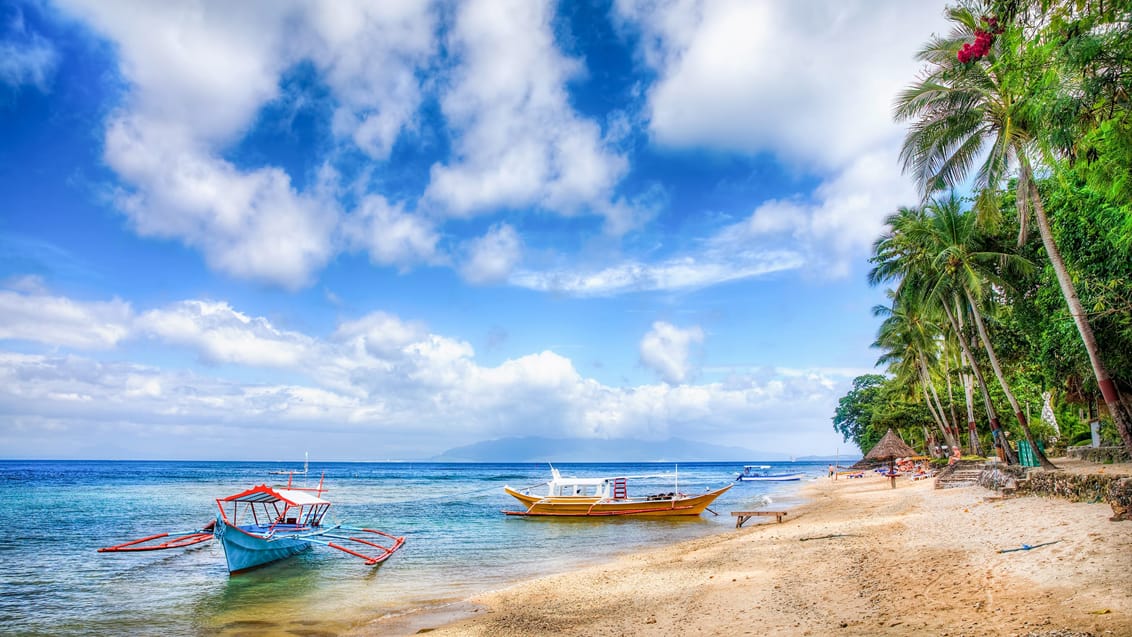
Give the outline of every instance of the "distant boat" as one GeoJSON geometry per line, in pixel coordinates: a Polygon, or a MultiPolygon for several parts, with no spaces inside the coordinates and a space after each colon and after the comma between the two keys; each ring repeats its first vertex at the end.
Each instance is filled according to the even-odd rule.
{"type": "Polygon", "coordinates": [[[321,480],[315,489],[292,487],[290,479],[287,488],[276,488],[260,485],[233,495],[216,499],[219,513],[216,519],[198,530],[166,532],[101,549],[97,552],[138,552],[188,547],[212,539],[219,540],[224,550],[229,574],[236,574],[287,558],[307,550],[314,544],[330,547],[362,559],[367,566],[374,566],[386,560],[403,545],[405,539],[378,530],[339,525],[323,525],[323,519],[331,503],[321,497],[324,491],[321,480]]]}
{"type": "Polygon", "coordinates": [[[679,492],[677,483],[670,492],[639,496],[630,496],[628,489],[629,480],[668,476],[632,476],[587,478],[563,477],[558,470],[551,467],[552,479],[546,483],[547,489],[545,495],[531,494],[530,490],[541,485],[520,490],[505,486],[504,491],[519,501],[526,509],[519,511],[503,511],[505,515],[520,516],[559,516],[582,517],[631,516],[698,516],[717,498],[733,485],[728,485],[720,489],[697,495],[688,495],[679,492]]]}
{"type": "Polygon", "coordinates": [[[309,468],[309,452],[304,452],[304,465],[302,471],[292,470],[278,470],[269,472],[270,475],[307,475],[309,468]]]}
{"type": "Polygon", "coordinates": [[[778,473],[772,473],[765,470],[772,467],[766,465],[749,465],[744,467],[743,471],[736,476],[736,481],[794,481],[801,480],[806,473],[802,472],[778,473]]]}

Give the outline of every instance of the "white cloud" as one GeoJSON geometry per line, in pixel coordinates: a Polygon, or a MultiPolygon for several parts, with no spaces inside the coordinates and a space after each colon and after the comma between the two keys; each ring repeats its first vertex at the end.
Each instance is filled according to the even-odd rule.
{"type": "MultiPolygon", "coordinates": [[[[273,166],[242,168],[222,157],[251,128],[264,105],[279,96],[281,74],[302,60],[312,60],[338,100],[333,129],[373,157],[386,158],[399,132],[408,125],[422,98],[414,73],[433,53],[434,15],[430,4],[417,2],[340,2],[332,6],[283,3],[230,5],[222,2],[135,5],[127,3],[66,0],[62,4],[112,41],[130,91],[120,110],[109,116],[104,158],[127,185],[116,200],[140,235],[177,239],[201,251],[211,268],[238,277],[255,279],[291,288],[305,286],[339,248],[332,242],[341,214],[333,191],[336,175],[324,167],[314,184],[301,191],[283,169],[273,166]]],[[[385,258],[381,245],[373,251],[385,258]]]]}
{"type": "Polygon", "coordinates": [[[514,228],[506,224],[500,224],[493,227],[483,236],[468,242],[466,246],[467,257],[460,269],[463,279],[475,284],[492,283],[506,280],[521,258],[522,246],[521,241],[514,228]]]}
{"type": "Polygon", "coordinates": [[[566,214],[594,211],[624,217],[623,212],[610,210],[610,191],[627,169],[627,160],[605,146],[598,125],[573,113],[564,84],[582,71],[579,61],[563,57],[555,47],[549,4],[519,0],[479,0],[457,4],[458,14],[449,36],[449,47],[461,63],[454,71],[453,85],[442,98],[442,110],[455,134],[453,161],[433,166],[427,196],[451,215],[466,216],[502,207],[518,209],[534,207],[566,214]]]}
{"type": "Polygon", "coordinates": [[[399,206],[392,205],[384,198],[377,195],[366,196],[357,209],[343,222],[342,231],[351,247],[367,250],[372,262],[381,265],[394,265],[404,268],[421,263],[440,263],[442,258],[437,251],[438,234],[429,221],[405,211],[399,206]]]}
{"type": "Polygon", "coordinates": [[[821,184],[815,191],[812,199],[770,200],[759,205],[749,217],[742,221],[722,229],[707,242],[723,253],[735,250],[788,245],[804,253],[808,269],[821,271],[830,276],[845,276],[848,272],[848,264],[870,246],[883,229],[883,218],[903,204],[916,199],[915,190],[911,182],[901,177],[896,167],[896,151],[870,153],[852,164],[834,178],[821,184]]]}
{"type": "Polygon", "coordinates": [[[111,166],[138,189],[118,196],[118,205],[128,216],[139,235],[179,239],[203,252],[210,267],[238,277],[258,279],[295,289],[310,283],[313,272],[322,267],[332,255],[331,235],[336,223],[336,204],[330,199],[295,191],[287,174],[278,168],[263,168],[245,173],[227,162],[189,148],[191,142],[165,138],[162,124],[141,119],[114,120],[106,136],[106,159],[111,166]]]}
{"type": "Polygon", "coordinates": [[[28,30],[23,20],[22,14],[17,7],[14,14],[6,25],[0,25],[0,83],[15,87],[26,85],[32,85],[42,92],[47,92],[59,60],[59,55],[52,43],[38,34],[28,30]]]}
{"type": "Polygon", "coordinates": [[[929,3],[859,0],[833,3],[815,0],[786,3],[767,0],[680,1],[617,0],[614,13],[624,28],[638,32],[641,59],[659,75],[648,94],[649,129],[658,144],[684,148],[713,148],[749,154],[767,152],[824,180],[813,195],[762,204],[745,224],[747,233],[791,238],[790,245],[807,254],[810,268],[836,276],[847,272],[849,260],[864,253],[881,228],[881,219],[914,196],[910,181],[900,178],[896,157],[903,129],[890,118],[893,99],[918,71],[913,56],[927,34],[945,27],[940,7],[929,3]]]}
{"type": "Polygon", "coordinates": [[[421,341],[427,337],[427,329],[423,324],[403,321],[397,317],[383,312],[374,312],[356,320],[342,322],[331,337],[333,341],[367,353],[372,356],[385,359],[400,357],[404,349],[412,343],[421,341]]]}
{"type": "Polygon", "coordinates": [[[411,124],[422,97],[416,70],[425,65],[435,53],[436,8],[431,2],[354,0],[330,5],[313,4],[307,6],[307,15],[315,35],[309,43],[310,54],[323,71],[327,82],[340,102],[333,116],[333,129],[336,134],[350,138],[356,146],[375,159],[387,159],[400,132],[411,124]]]}
{"type": "Polygon", "coordinates": [[[189,300],[162,309],[146,311],[137,318],[136,327],[139,332],[171,344],[190,347],[198,352],[203,360],[210,363],[276,368],[296,368],[315,358],[312,354],[316,346],[313,340],[299,333],[282,331],[263,318],[252,318],[234,310],[226,303],[189,300]]]}
{"type": "Polygon", "coordinates": [[[761,252],[747,249],[740,245],[727,245],[725,251],[711,245],[698,256],[684,256],[656,263],[625,262],[599,270],[589,271],[579,269],[542,271],[522,270],[512,275],[509,280],[513,285],[540,291],[561,293],[578,296],[606,296],[639,291],[673,291],[693,289],[799,268],[803,262],[799,254],[787,251],[767,250],[761,252]]]}
{"type": "Polygon", "coordinates": [[[0,290],[0,340],[9,339],[35,342],[53,346],[70,347],[80,349],[111,349],[129,335],[132,310],[130,304],[118,299],[107,301],[78,301],[45,293],[41,288],[34,288],[25,292],[10,290],[0,290]]]}
{"type": "Polygon", "coordinates": [[[661,75],[649,92],[650,128],[660,142],[679,146],[702,145],[754,153],[769,150],[786,159],[837,168],[848,163],[860,152],[899,135],[899,128],[891,121],[891,100],[918,70],[913,55],[927,34],[943,26],[942,7],[936,4],[857,0],[833,3],[817,0],[784,3],[771,0],[725,0],[717,2],[654,2],[643,0],[620,0],[614,5],[618,17],[642,31],[643,59],[661,75]]]}
{"type": "Polygon", "coordinates": [[[691,374],[691,358],[693,354],[693,348],[703,343],[704,334],[701,328],[697,326],[682,329],[663,321],[653,322],[652,328],[641,340],[639,348],[641,362],[658,373],[667,382],[673,384],[683,383],[691,374]]]}
{"type": "Polygon", "coordinates": [[[189,348],[204,360],[247,371],[234,375],[159,368],[118,360],[106,362],[69,354],[0,353],[0,440],[13,454],[51,453],[51,446],[31,451],[37,440],[51,440],[35,427],[58,427],[71,446],[83,443],[87,456],[107,453],[98,439],[129,439],[133,455],[167,455],[172,448],[211,457],[252,430],[270,429],[279,445],[270,455],[294,451],[288,432],[317,433],[337,458],[374,458],[375,452],[358,449],[404,449],[418,457],[490,437],[529,435],[660,439],[676,436],[764,449],[805,450],[814,439],[831,438],[828,417],[848,382],[845,371],[812,369],[762,370],[748,374],[734,369],[725,383],[690,384],[696,347],[705,339],[701,329],[658,322],[640,344],[641,361],[663,375],[668,382],[628,388],[610,387],[579,373],[570,359],[549,350],[517,357],[490,367],[477,362],[475,350],[464,341],[429,332],[426,326],[380,311],[343,323],[326,339],[277,328],[265,318],[245,314],[223,302],[191,300],[143,312],[131,321],[129,307],[117,302],[80,304],[66,298],[38,296],[12,303],[12,293],[0,297],[6,317],[24,313],[18,338],[60,347],[104,349],[133,335],[150,337],[147,349],[160,357],[163,347],[189,348]],[[115,319],[110,335],[89,326],[108,322],[103,314],[115,319]]]}

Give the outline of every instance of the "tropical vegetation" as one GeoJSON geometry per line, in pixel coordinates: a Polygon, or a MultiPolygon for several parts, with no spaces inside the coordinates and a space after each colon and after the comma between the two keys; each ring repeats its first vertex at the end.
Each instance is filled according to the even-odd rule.
{"type": "Polygon", "coordinates": [[[1013,463],[1021,442],[1046,469],[1055,468],[1042,451],[1049,444],[1071,445],[1091,438],[1090,423],[1100,423],[1102,437],[1132,453],[1132,4],[1097,0],[967,0],[946,7],[950,33],[929,37],[917,56],[924,67],[895,101],[894,117],[907,126],[901,157],[904,172],[916,181],[923,197],[919,203],[892,212],[871,256],[870,284],[887,286],[889,304],[873,309],[882,320],[874,346],[887,373],[859,376],[832,418],[836,430],[866,451],[891,427],[929,453],[940,454],[957,445],[974,454],[994,453],[1013,463]]]}

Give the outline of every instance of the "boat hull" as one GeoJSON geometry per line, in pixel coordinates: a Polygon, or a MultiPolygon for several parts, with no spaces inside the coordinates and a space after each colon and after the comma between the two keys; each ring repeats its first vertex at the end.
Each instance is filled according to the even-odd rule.
{"type": "Polygon", "coordinates": [[[301,539],[282,536],[269,539],[247,531],[218,518],[214,533],[216,538],[223,546],[229,573],[234,574],[257,568],[295,555],[311,548],[311,543],[301,539]]]}
{"type": "Polygon", "coordinates": [[[729,485],[721,489],[696,496],[686,496],[653,500],[641,499],[602,500],[596,497],[573,496],[545,497],[521,493],[509,487],[505,487],[506,492],[523,504],[525,511],[503,511],[508,515],[531,516],[598,517],[626,516],[643,517],[698,516],[717,498],[731,487],[729,485]]]}

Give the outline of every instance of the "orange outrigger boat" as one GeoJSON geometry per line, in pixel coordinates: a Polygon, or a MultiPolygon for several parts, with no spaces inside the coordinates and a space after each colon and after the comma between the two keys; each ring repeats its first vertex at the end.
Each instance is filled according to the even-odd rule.
{"type": "Polygon", "coordinates": [[[699,516],[717,498],[729,489],[732,485],[697,495],[682,494],[676,488],[672,492],[641,496],[630,496],[628,492],[628,481],[632,478],[651,478],[660,476],[633,476],[590,478],[562,477],[558,470],[552,467],[552,479],[546,484],[548,488],[546,495],[530,494],[531,488],[520,490],[505,486],[505,491],[524,505],[525,511],[503,511],[505,515],[522,516],[559,516],[582,517],[625,516],[699,516]]]}

